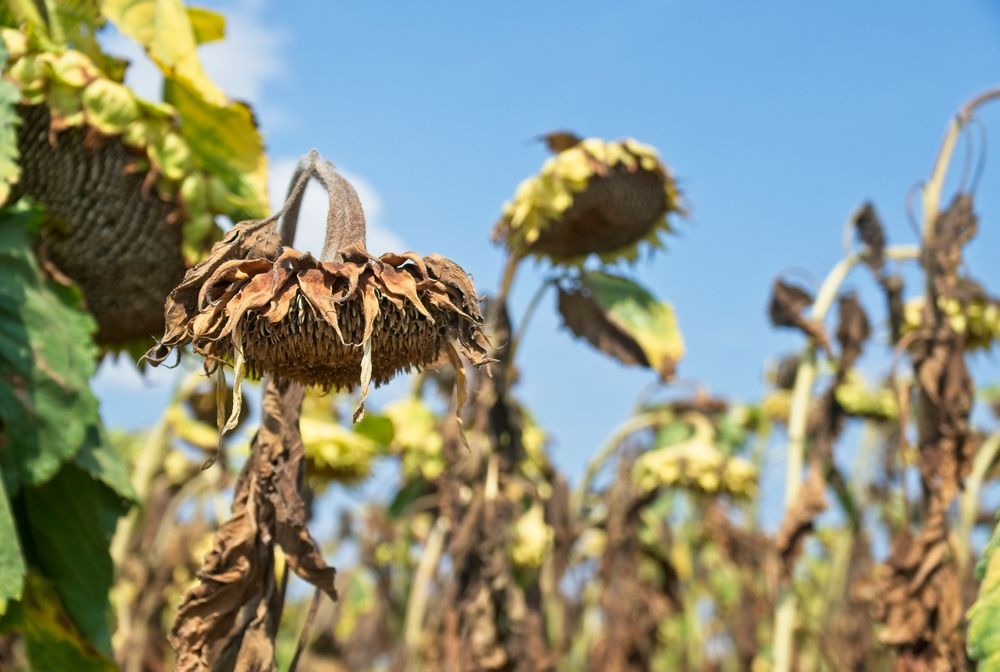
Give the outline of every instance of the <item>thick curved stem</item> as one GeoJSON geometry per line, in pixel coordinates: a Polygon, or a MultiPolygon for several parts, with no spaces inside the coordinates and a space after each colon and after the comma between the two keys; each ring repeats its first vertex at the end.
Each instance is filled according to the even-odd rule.
{"type": "Polygon", "coordinates": [[[281,216],[280,231],[282,245],[289,246],[293,244],[296,232],[306,185],[310,178],[314,178],[322,184],[328,195],[328,205],[325,240],[320,256],[322,260],[338,260],[340,250],[353,245],[366,246],[366,223],[363,209],[356,191],[351,184],[336,171],[332,163],[326,160],[314,149],[309,154],[300,160],[293,174],[284,205],[274,217],[281,216]]]}
{"type": "Polygon", "coordinates": [[[321,257],[324,261],[338,258],[341,250],[353,245],[366,246],[366,221],[362,206],[356,191],[350,183],[334,170],[333,165],[321,159],[315,166],[315,174],[326,189],[329,197],[329,208],[327,216],[326,235],[321,257]]]}

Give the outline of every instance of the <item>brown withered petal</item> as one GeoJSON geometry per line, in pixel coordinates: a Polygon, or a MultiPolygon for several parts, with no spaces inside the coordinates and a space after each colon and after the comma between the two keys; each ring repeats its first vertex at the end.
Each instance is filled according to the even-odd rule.
{"type": "Polygon", "coordinates": [[[769,316],[773,325],[798,328],[825,350],[830,351],[829,341],[822,324],[805,316],[802,312],[813,303],[813,297],[805,290],[777,278],[773,284],[771,297],[769,305],[769,316]]]}
{"type": "Polygon", "coordinates": [[[135,155],[117,138],[91,138],[85,128],[68,128],[53,136],[49,109],[44,105],[18,106],[18,114],[22,121],[18,128],[22,175],[12,194],[12,201],[27,194],[45,207],[46,219],[40,235],[44,254],[60,272],[78,284],[98,326],[96,340],[103,344],[120,344],[155,333],[163,328],[162,300],[183,276],[186,267],[181,248],[181,223],[177,204],[162,200],[151,190],[144,188],[145,174],[125,170],[135,161],[135,155]]]}
{"type": "Polygon", "coordinates": [[[554,153],[560,152],[575,146],[582,142],[582,138],[574,133],[569,131],[554,131],[539,136],[538,139],[546,144],[549,150],[554,153]]]}
{"type": "Polygon", "coordinates": [[[453,339],[461,352],[477,365],[487,361],[487,344],[481,330],[482,319],[475,296],[448,282],[458,267],[446,261],[427,257],[421,266],[411,263],[392,265],[396,255],[384,255],[380,260],[370,256],[361,248],[353,248],[342,262],[322,262],[289,248],[276,260],[266,265],[256,258],[220,268],[204,282],[202,306],[194,296],[185,296],[186,305],[180,305],[173,293],[167,302],[167,318],[177,315],[182,318],[169,325],[162,345],[172,347],[191,342],[196,352],[210,358],[230,360],[236,355],[235,327],[242,323],[242,347],[248,372],[259,375],[268,372],[308,385],[348,389],[360,384],[364,344],[371,341],[372,381],[377,385],[389,381],[397,372],[432,363],[453,339]]]}

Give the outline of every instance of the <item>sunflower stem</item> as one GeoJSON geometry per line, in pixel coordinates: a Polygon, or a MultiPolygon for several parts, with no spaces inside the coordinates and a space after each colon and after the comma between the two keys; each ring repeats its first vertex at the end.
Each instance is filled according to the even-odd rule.
{"type": "MultiPolygon", "coordinates": [[[[793,506],[802,482],[808,415],[811,400],[812,388],[816,378],[817,348],[815,343],[810,342],[796,373],[791,402],[788,425],[788,447],[786,467],[785,511],[793,506]]],[[[790,584],[782,589],[775,615],[774,652],[774,672],[791,672],[794,653],[793,640],[797,610],[795,596],[790,584]]],[[[819,323],[824,320],[841,286],[853,268],[864,259],[862,254],[852,253],[843,258],[833,267],[824,280],[811,309],[811,319],[819,323]]],[[[885,257],[898,261],[919,258],[919,249],[915,246],[894,246],[886,249],[885,257]]]]}

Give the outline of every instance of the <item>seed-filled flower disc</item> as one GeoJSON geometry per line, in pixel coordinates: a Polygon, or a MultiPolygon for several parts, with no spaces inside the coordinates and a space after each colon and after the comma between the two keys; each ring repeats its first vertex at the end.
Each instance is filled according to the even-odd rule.
{"type": "MultiPolygon", "coordinates": [[[[362,368],[366,355],[370,360],[370,380],[381,385],[400,371],[423,367],[437,360],[452,343],[476,365],[486,361],[487,345],[481,330],[482,320],[474,288],[463,270],[437,254],[424,258],[413,253],[387,254],[375,259],[358,245],[343,251],[343,260],[323,262],[288,247],[274,262],[262,258],[233,261],[222,265],[202,284],[196,305],[184,306],[182,324],[168,324],[178,335],[162,343],[166,347],[191,342],[196,352],[208,358],[234,361],[241,355],[246,371],[252,375],[269,373],[304,384],[349,390],[362,382],[362,368]]],[[[174,300],[168,298],[168,319],[174,300]]]]}
{"type": "Polygon", "coordinates": [[[505,204],[503,214],[494,231],[494,238],[503,242],[514,254],[529,254],[550,259],[557,263],[571,264],[580,262],[592,253],[607,261],[636,258],[638,251],[637,244],[645,240],[656,246],[660,246],[659,235],[670,231],[667,214],[680,211],[675,183],[654,149],[630,139],[619,141],[587,139],[559,152],[545,162],[540,173],[522,182],[513,199],[505,204]]]}
{"type": "Polygon", "coordinates": [[[153,335],[163,328],[162,300],[183,277],[186,267],[181,247],[182,229],[177,217],[178,205],[162,200],[154,189],[144,188],[144,175],[126,170],[136,159],[136,153],[115,137],[88,144],[86,128],[70,128],[60,132],[56,143],[51,140],[50,114],[46,105],[20,106],[19,146],[22,158],[20,181],[14,195],[28,194],[46,208],[47,224],[41,231],[43,248],[56,267],[79,285],[98,325],[97,341],[104,343],[120,343],[153,335]]]}

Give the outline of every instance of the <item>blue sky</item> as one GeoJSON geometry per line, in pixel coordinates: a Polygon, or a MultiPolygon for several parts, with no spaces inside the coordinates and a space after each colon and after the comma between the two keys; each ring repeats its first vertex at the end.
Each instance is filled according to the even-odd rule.
{"type": "MultiPolygon", "coordinates": [[[[557,127],[606,138],[631,136],[656,147],[678,177],[692,213],[666,251],[628,270],[675,306],[689,353],[678,369],[681,386],[697,381],[714,393],[745,400],[761,394],[764,362],[801,344],[797,335],[772,330],[765,316],[770,282],[782,272],[816,285],[843,253],[844,221],[863,199],[874,199],[894,243],[916,242],[905,213],[905,194],[928,173],[949,116],[970,96],[1000,81],[1000,7],[984,0],[930,3],[845,1],[840,3],[673,1],[590,2],[418,3],[243,0],[208,4],[230,17],[228,41],[204,47],[206,66],[227,90],[256,104],[281,193],[294,159],[315,146],[356,181],[372,222],[372,250],[395,246],[451,256],[473,274],[481,292],[496,289],[503,254],[488,241],[493,222],[520,180],[537,171],[547,152],[530,138],[557,127]]],[[[521,394],[552,438],[554,459],[575,479],[586,458],[627,414],[638,393],[654,379],[650,373],[609,362],[560,330],[551,295],[538,314],[523,349],[521,394]]],[[[104,366],[97,381],[106,417],[112,426],[141,426],[156,416],[170,379],[159,372],[142,383],[126,366],[104,366]]],[[[1000,160],[995,149],[977,193],[982,229],[967,254],[971,270],[990,287],[1000,288],[1000,160]]],[[[512,302],[518,316],[546,270],[543,266],[522,273],[512,302]]],[[[981,113],[995,147],[1000,147],[1000,106],[981,113]]],[[[138,63],[129,81],[153,93],[157,83],[149,68],[138,63]]],[[[977,358],[980,383],[998,379],[995,361],[977,358]]],[[[868,278],[860,272],[847,283],[877,301],[868,278]]],[[[314,234],[301,242],[318,252],[322,215],[316,215],[314,234]]],[[[108,43],[136,57],[124,40],[112,37],[108,43]]]]}

